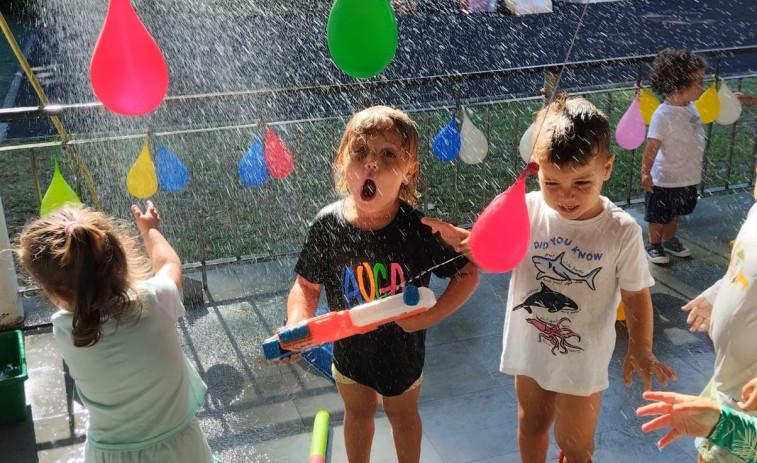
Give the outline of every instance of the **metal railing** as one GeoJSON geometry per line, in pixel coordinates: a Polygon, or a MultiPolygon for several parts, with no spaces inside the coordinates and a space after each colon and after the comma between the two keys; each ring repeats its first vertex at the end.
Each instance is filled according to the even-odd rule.
{"type": "MultiPolygon", "coordinates": [[[[261,118],[230,124],[195,126],[150,126],[152,141],[164,145],[184,160],[191,173],[189,186],[177,193],[157,192],[154,199],[164,212],[166,233],[184,259],[187,270],[200,270],[205,284],[207,268],[231,263],[271,260],[297,253],[309,219],[322,207],[338,197],[332,189],[331,162],[349,112],[331,116],[285,120],[267,117],[264,123],[273,128],[291,149],[296,161],[295,171],[283,181],[271,178],[260,188],[243,187],[237,177],[237,163],[261,128],[261,118]]],[[[470,224],[491,199],[510,185],[524,165],[518,153],[519,139],[543,101],[537,90],[525,93],[489,94],[473,91],[473,83],[491,84],[515,76],[535,76],[551,82],[559,72],[622,70],[640,80],[653,55],[609,59],[495,70],[466,74],[444,75],[338,85],[272,89],[168,97],[158,111],[166,113],[179,106],[243,100],[274,102],[291,98],[353,94],[369,102],[386,95],[386,91],[403,92],[430,85],[442,89],[448,98],[403,106],[417,122],[421,136],[421,211],[458,224],[470,224]],[[489,141],[489,154],[483,163],[471,166],[457,161],[445,164],[432,156],[431,144],[435,135],[454,114],[461,117],[462,106],[489,141]]],[[[18,168],[28,156],[28,167],[20,168],[16,187],[29,193],[23,205],[17,196],[4,195],[3,201],[14,216],[9,224],[23,223],[36,212],[41,193],[51,173],[50,150],[57,150],[63,162],[64,176],[79,184],[76,167],[60,148],[66,144],[74,145],[92,172],[105,212],[126,218],[132,201],[124,182],[127,170],[140,152],[144,131],[125,134],[99,134],[73,133],[66,142],[57,138],[10,140],[0,147],[0,161],[11,157],[18,168]]],[[[708,126],[708,142],[701,190],[704,195],[751,186],[757,153],[754,123],[744,117],[733,126],[708,126]]],[[[604,192],[620,205],[629,205],[642,196],[638,168],[641,153],[612,147],[617,155],[615,171],[604,192]]],[[[570,94],[586,96],[607,113],[614,126],[633,97],[634,78],[610,85],[568,88],[570,94]]],[[[0,109],[0,121],[8,122],[37,117],[102,115],[108,113],[99,102],[0,109]]],[[[757,54],[757,46],[696,51],[710,58],[717,74],[723,60],[746,54],[757,54]]],[[[750,72],[725,76],[735,91],[741,90],[743,79],[757,76],[750,72]]],[[[78,189],[86,203],[86,192],[78,189]]]]}

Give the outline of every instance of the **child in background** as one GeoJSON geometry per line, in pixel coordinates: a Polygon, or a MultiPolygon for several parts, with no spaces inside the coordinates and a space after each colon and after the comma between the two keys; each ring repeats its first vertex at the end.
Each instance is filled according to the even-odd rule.
{"type": "Polygon", "coordinates": [[[419,171],[418,134],[413,122],[404,112],[384,106],[375,106],[357,113],[347,125],[334,162],[335,184],[347,197],[320,210],[312,223],[295,269],[298,275],[288,297],[288,326],[314,316],[321,291],[325,289],[328,304],[331,311],[346,310],[371,300],[403,292],[405,284],[428,286],[431,273],[451,280],[433,308],[419,315],[382,326],[375,331],[334,342],[332,367],[338,390],[344,402],[344,433],[347,456],[351,463],[368,462],[374,433],[374,417],[381,397],[384,410],[391,425],[399,463],[419,462],[422,428],[417,404],[425,355],[425,329],[450,315],[466,301],[478,284],[478,269],[421,223],[422,214],[415,209],[419,171]]]}
{"type": "Polygon", "coordinates": [[[664,264],[669,262],[668,254],[680,257],[689,257],[692,253],[676,236],[680,216],[692,213],[697,203],[697,186],[701,181],[702,162],[705,145],[705,136],[700,117],[694,103],[702,93],[704,83],[703,79],[707,63],[705,59],[687,50],[676,50],[668,48],[661,51],[653,62],[650,74],[650,87],[665,100],[655,111],[650,122],[641,165],[641,179],[645,194],[645,221],[649,223],[648,242],[645,247],[649,262],[664,264]]]}
{"type": "Polygon", "coordinates": [[[735,95],[739,101],[743,104],[748,106],[752,106],[757,105],[757,95],[747,95],[740,92],[736,92],[735,95]]]}
{"type": "Polygon", "coordinates": [[[160,215],[149,200],[144,214],[136,205],[131,208],[150,261],[133,250],[135,242],[113,221],[101,213],[84,208],[64,207],[34,221],[23,229],[20,240],[20,261],[48,297],[60,310],[52,316],[54,338],[75,382],[78,396],[89,412],[89,422],[85,447],[85,462],[187,462],[208,463],[214,460],[194,413],[203,405],[206,386],[183,353],[175,323],[185,312],[179,293],[182,283],[182,267],[178,256],[158,230],[160,215]],[[150,263],[155,273],[150,277],[150,263]]]}
{"type": "MultiPolygon", "coordinates": [[[[567,100],[564,94],[539,112],[534,124],[535,138],[533,160],[539,164],[540,190],[526,194],[531,233],[529,252],[511,274],[500,368],[503,373],[515,375],[515,385],[518,398],[518,440],[522,462],[545,462],[549,443],[549,430],[553,423],[560,463],[583,463],[591,461],[602,391],[608,387],[608,369],[615,343],[615,323],[616,309],[621,298],[626,308],[629,345],[622,372],[626,384],[630,387],[633,372],[640,373],[646,390],[650,389],[653,374],[664,385],[676,376],[672,369],[658,361],[652,352],[653,313],[649,287],[654,283],[646,261],[641,229],[631,216],[600,194],[604,182],[610,178],[615,156],[609,152],[610,129],[607,117],[587,100],[580,98],[567,100]]],[[[467,236],[461,229],[432,219],[423,219],[460,251],[467,253],[467,236]]]]}
{"type": "MultiPolygon", "coordinates": [[[[757,400],[749,401],[745,398],[746,390],[753,391],[757,381],[751,382],[757,375],[757,280],[757,202],[751,208],[734,242],[728,269],[725,275],[713,285],[683,307],[684,311],[690,311],[687,322],[691,324],[691,330],[708,331],[713,343],[715,354],[714,376],[702,393],[702,397],[716,401],[719,405],[757,416],[757,400]]],[[[697,443],[701,461],[706,461],[719,463],[740,461],[723,448],[700,439],[697,443]]],[[[753,194],[757,201],[757,183],[753,194]]]]}

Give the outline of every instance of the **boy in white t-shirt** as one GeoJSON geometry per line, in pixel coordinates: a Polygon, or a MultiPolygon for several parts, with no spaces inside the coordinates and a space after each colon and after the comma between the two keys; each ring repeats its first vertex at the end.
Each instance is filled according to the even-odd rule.
{"type": "Polygon", "coordinates": [[[705,145],[705,137],[701,119],[694,103],[702,93],[704,73],[707,65],[705,59],[687,50],[676,50],[668,48],[661,51],[654,60],[650,74],[651,89],[664,98],[664,102],[654,112],[649,127],[641,165],[641,179],[645,194],[645,219],[649,224],[649,240],[645,247],[648,260],[659,265],[669,263],[669,254],[679,257],[689,257],[691,252],[676,236],[680,216],[690,214],[697,204],[697,186],[701,181],[702,162],[705,145]]]}
{"type": "MultiPolygon", "coordinates": [[[[540,112],[534,124],[535,138],[533,160],[539,164],[540,190],[526,195],[531,233],[529,251],[512,273],[508,297],[500,370],[514,376],[518,400],[518,441],[522,462],[545,462],[549,443],[549,431],[553,424],[562,463],[585,463],[591,460],[602,392],[609,385],[608,369],[615,342],[616,309],[621,298],[626,309],[630,345],[623,366],[624,381],[630,386],[633,371],[639,373],[649,391],[653,375],[664,385],[676,376],[671,368],[657,360],[652,351],[653,313],[649,287],[654,283],[645,256],[641,228],[631,216],[599,193],[611,174],[614,158],[609,149],[610,128],[607,116],[583,98],[567,99],[563,94],[540,112]]],[[[425,217],[422,221],[430,226],[458,251],[468,254],[468,231],[425,217]]]]}

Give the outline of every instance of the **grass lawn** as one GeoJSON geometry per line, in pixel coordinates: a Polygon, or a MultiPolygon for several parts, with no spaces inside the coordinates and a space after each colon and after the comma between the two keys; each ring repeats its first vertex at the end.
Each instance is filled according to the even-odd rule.
{"type": "MultiPolygon", "coordinates": [[[[276,125],[275,129],[297,160],[294,174],[281,180],[270,177],[261,187],[246,187],[239,181],[237,170],[239,161],[257,134],[255,128],[160,136],[156,140],[182,159],[190,170],[190,180],[186,189],[173,193],[159,190],[153,198],[162,210],[165,233],[186,263],[237,256],[278,253],[298,250],[310,219],[322,207],[338,197],[332,188],[331,163],[347,119],[335,119],[326,121],[276,125]]],[[[443,110],[410,113],[421,133],[421,210],[432,216],[460,224],[471,224],[491,199],[510,185],[525,166],[518,152],[520,136],[530,124],[540,105],[532,101],[471,106],[466,109],[472,122],[488,136],[489,150],[486,160],[478,165],[468,165],[458,161],[442,162],[431,154],[431,143],[435,135],[450,119],[451,111],[443,110]]],[[[77,182],[70,156],[57,148],[23,149],[0,153],[0,191],[11,238],[15,237],[23,224],[38,213],[37,187],[32,176],[31,159],[35,160],[43,194],[52,177],[52,156],[58,154],[64,177],[74,186],[81,183],[83,200],[89,202],[83,182],[77,182]]],[[[708,187],[746,183],[753,181],[756,108],[745,108],[739,121],[731,126],[712,125],[705,169],[708,187]]],[[[104,210],[128,219],[129,207],[135,200],[125,188],[126,174],[142,148],[141,138],[76,145],[93,175],[104,210]]],[[[617,155],[614,173],[603,193],[618,203],[642,196],[639,174],[640,149],[628,151],[615,146],[613,135],[612,151],[617,155]]],[[[610,116],[614,128],[634,97],[633,91],[609,91],[586,96],[610,116]]],[[[746,93],[757,93],[757,78],[744,79],[740,89],[746,93]]],[[[739,82],[729,81],[732,91],[739,91],[739,82]]],[[[533,175],[528,184],[529,190],[537,187],[533,175]]]]}

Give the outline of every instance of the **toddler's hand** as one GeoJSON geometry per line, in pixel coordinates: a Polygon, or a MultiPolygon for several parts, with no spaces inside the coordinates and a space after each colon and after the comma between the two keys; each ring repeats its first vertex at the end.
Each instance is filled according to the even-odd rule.
{"type": "Polygon", "coordinates": [[[160,215],[152,201],[148,200],[146,203],[146,208],[144,214],[137,205],[132,205],[131,208],[135,221],[140,233],[144,233],[150,229],[157,229],[161,220],[160,215]]]}
{"type": "Polygon", "coordinates": [[[742,401],[738,402],[738,406],[745,411],[753,411],[757,410],[757,378],[754,378],[747,383],[742,389],[742,401]]]}
{"type": "Polygon", "coordinates": [[[651,173],[642,173],[641,178],[641,183],[644,190],[651,193],[653,192],[653,185],[654,185],[651,173]]]}
{"type": "Polygon", "coordinates": [[[456,251],[465,255],[470,255],[470,246],[469,241],[470,235],[470,231],[455,226],[440,220],[427,217],[423,217],[421,220],[422,223],[428,226],[432,229],[432,233],[440,233],[442,239],[456,251]]]}
{"type": "Polygon", "coordinates": [[[751,106],[752,105],[757,105],[757,96],[747,95],[744,94],[740,92],[734,92],[734,94],[739,101],[743,104],[751,106]]]}
{"type": "Polygon", "coordinates": [[[691,332],[698,331],[708,331],[713,306],[701,294],[682,307],[682,310],[690,312],[687,318],[687,323],[691,325],[690,330],[691,332]]]}
{"type": "Polygon", "coordinates": [[[656,376],[662,386],[667,386],[669,380],[676,380],[677,376],[672,368],[659,361],[651,351],[646,349],[638,350],[630,348],[628,352],[623,365],[622,374],[627,387],[631,386],[633,372],[639,373],[644,383],[645,392],[651,390],[652,375],[656,376]]]}

